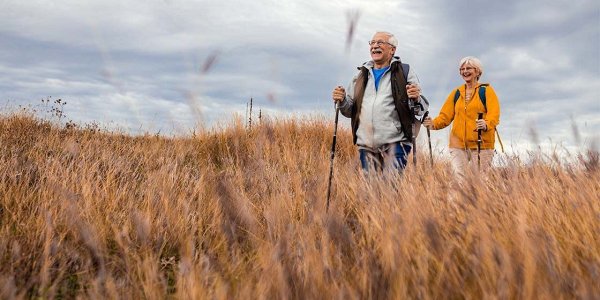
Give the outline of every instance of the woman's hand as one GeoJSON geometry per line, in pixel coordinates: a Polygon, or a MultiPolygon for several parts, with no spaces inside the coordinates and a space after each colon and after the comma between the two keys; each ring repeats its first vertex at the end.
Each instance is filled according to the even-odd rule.
{"type": "Polygon", "coordinates": [[[484,119],[477,119],[476,122],[477,130],[480,130],[487,131],[487,125],[484,119]]]}

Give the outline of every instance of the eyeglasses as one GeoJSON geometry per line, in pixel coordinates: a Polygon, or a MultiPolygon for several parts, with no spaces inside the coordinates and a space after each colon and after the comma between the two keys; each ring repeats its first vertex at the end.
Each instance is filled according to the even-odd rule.
{"type": "Polygon", "coordinates": [[[389,45],[393,47],[395,47],[395,46],[388,42],[383,41],[379,40],[378,41],[372,40],[368,42],[369,45],[374,46],[379,46],[385,44],[389,45]]]}
{"type": "Polygon", "coordinates": [[[465,71],[471,71],[476,69],[473,67],[464,67],[459,69],[460,72],[465,71]]]}

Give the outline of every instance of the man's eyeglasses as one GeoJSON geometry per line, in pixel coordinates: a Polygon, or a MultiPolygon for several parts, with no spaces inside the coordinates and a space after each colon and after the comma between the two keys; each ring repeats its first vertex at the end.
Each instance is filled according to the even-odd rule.
{"type": "Polygon", "coordinates": [[[389,45],[393,47],[396,47],[388,42],[383,41],[379,40],[378,41],[372,40],[367,43],[371,46],[379,46],[385,44],[389,45]]]}

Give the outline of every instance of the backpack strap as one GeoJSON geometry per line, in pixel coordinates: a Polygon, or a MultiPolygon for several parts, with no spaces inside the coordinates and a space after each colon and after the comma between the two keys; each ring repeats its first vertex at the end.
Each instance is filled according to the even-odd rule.
{"type": "Polygon", "coordinates": [[[404,77],[406,81],[407,83],[408,81],[408,75],[410,67],[410,65],[408,64],[402,63],[402,69],[404,77]]]}
{"type": "Polygon", "coordinates": [[[479,92],[479,97],[487,113],[486,98],[486,86],[488,86],[488,84],[482,84],[479,88],[478,94],[479,92]]]}
{"type": "MultiPolygon", "coordinates": [[[[486,86],[490,85],[488,84],[482,84],[479,88],[479,96],[482,103],[487,113],[486,98],[486,86]]],[[[500,137],[499,132],[496,127],[494,130],[496,134],[498,141],[501,147],[502,153],[504,153],[504,147],[502,141],[500,137]]]]}
{"type": "MultiPolygon", "coordinates": [[[[483,105],[485,110],[487,111],[486,98],[486,86],[490,85],[488,84],[481,84],[478,91],[479,97],[483,105]]],[[[454,97],[454,103],[455,105],[460,96],[460,90],[458,89],[456,89],[454,97]]]]}
{"type": "Polygon", "coordinates": [[[454,105],[455,105],[460,96],[460,92],[459,89],[456,89],[454,97],[454,105]]]}

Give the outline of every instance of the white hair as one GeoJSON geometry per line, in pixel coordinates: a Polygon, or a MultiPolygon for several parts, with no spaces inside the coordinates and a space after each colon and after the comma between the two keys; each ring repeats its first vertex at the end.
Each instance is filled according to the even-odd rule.
{"type": "Polygon", "coordinates": [[[398,41],[396,37],[391,33],[384,31],[378,31],[373,35],[381,34],[379,33],[384,34],[388,36],[388,40],[387,42],[396,48],[398,47],[398,41]]]}
{"type": "Polygon", "coordinates": [[[478,81],[479,79],[483,73],[483,67],[481,61],[477,58],[473,56],[468,56],[461,59],[459,64],[459,68],[460,68],[464,65],[469,65],[477,69],[479,74],[477,77],[478,81]]]}

